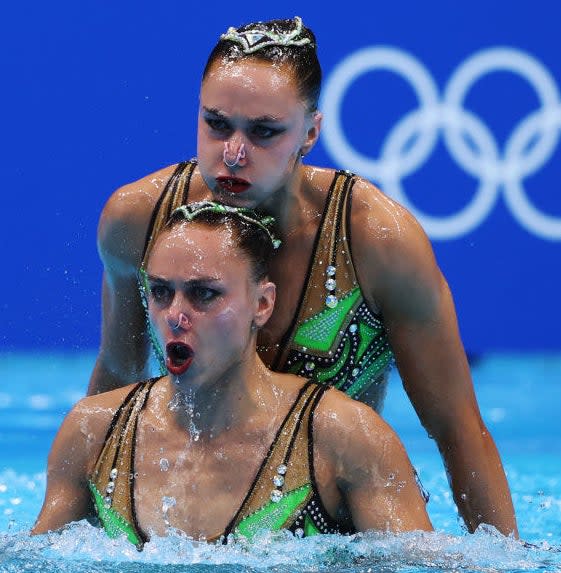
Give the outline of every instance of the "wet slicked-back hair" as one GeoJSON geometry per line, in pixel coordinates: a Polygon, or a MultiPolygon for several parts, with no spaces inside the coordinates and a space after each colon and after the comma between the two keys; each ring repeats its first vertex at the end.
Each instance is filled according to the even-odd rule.
{"type": "Polygon", "coordinates": [[[251,264],[252,276],[255,282],[263,281],[268,275],[271,261],[275,248],[270,235],[261,227],[230,212],[219,212],[208,210],[201,210],[195,213],[194,217],[190,219],[185,218],[185,211],[180,208],[173,212],[164,229],[170,230],[182,223],[197,225],[197,224],[216,229],[226,228],[230,230],[236,245],[247,258],[251,264]]]}
{"type": "MultiPolygon", "coordinates": [[[[287,64],[293,69],[294,79],[298,87],[300,97],[306,102],[308,111],[312,112],[317,110],[321,90],[322,74],[321,67],[317,56],[316,39],[314,33],[308,28],[302,24],[302,30],[298,37],[301,39],[306,38],[310,41],[302,45],[291,44],[283,45],[265,45],[250,53],[246,52],[241,44],[226,37],[228,34],[223,35],[215,46],[210,54],[203,72],[203,82],[215,62],[232,62],[251,59],[270,63],[274,65],[287,64]]],[[[240,34],[248,31],[257,32],[261,31],[279,35],[288,34],[294,30],[296,25],[296,19],[283,19],[279,20],[262,21],[245,24],[237,28],[236,32],[240,34]]]]}

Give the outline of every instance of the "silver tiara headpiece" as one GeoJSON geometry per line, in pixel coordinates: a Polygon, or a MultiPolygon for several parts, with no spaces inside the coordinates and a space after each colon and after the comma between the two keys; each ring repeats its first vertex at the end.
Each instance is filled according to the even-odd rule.
{"type": "Polygon", "coordinates": [[[229,40],[241,45],[242,49],[245,54],[251,54],[263,48],[271,46],[300,46],[312,43],[309,37],[301,37],[303,24],[301,18],[297,16],[294,19],[294,28],[291,32],[278,33],[271,31],[253,28],[240,32],[235,27],[230,27],[225,34],[221,34],[221,40],[229,40]]]}

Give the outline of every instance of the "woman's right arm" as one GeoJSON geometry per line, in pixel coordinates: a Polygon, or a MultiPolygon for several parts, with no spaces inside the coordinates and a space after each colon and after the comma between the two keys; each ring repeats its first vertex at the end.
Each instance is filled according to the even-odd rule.
{"type": "Polygon", "coordinates": [[[98,249],[103,266],[101,343],[95,366],[89,383],[88,394],[92,395],[111,390],[148,377],[149,339],[147,335],[145,313],[138,290],[137,273],[140,265],[149,222],[157,200],[174,168],[174,165],[119,189],[111,197],[103,209],[98,228],[98,249]]]}
{"type": "Polygon", "coordinates": [[[92,464],[99,454],[101,443],[111,419],[110,411],[97,407],[93,416],[91,406],[84,405],[90,398],[78,403],[65,418],[56,436],[49,454],[47,474],[47,485],[44,501],[36,522],[31,531],[32,534],[40,534],[59,529],[69,523],[94,516],[94,511],[89,492],[87,481],[92,464]]]}

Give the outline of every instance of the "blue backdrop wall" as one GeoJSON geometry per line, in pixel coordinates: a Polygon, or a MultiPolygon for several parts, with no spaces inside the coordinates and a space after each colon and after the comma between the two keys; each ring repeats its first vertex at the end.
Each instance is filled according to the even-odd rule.
{"type": "Polygon", "coordinates": [[[194,154],[198,84],[205,58],[220,33],[245,21],[299,15],[316,31],[325,77],[322,107],[326,117],[321,141],[308,160],[313,163],[348,168],[370,178],[416,213],[432,240],[437,258],[453,290],[464,342],[469,352],[560,350],[561,176],[561,5],[558,1],[382,2],[325,3],[284,1],[278,8],[258,1],[193,3],[184,0],[152,2],[61,1],[52,3],[22,1],[4,4],[0,39],[3,197],[1,309],[0,348],[4,350],[52,348],[91,349],[98,345],[101,269],[96,250],[96,224],[104,202],[116,187],[194,154]]]}

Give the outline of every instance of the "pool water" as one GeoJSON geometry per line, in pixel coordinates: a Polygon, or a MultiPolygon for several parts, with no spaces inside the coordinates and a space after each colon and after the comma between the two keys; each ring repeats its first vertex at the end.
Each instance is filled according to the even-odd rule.
{"type": "Polygon", "coordinates": [[[94,354],[54,355],[0,354],[0,573],[25,571],[70,572],[176,571],[226,573],[258,571],[291,572],[325,571],[345,573],[404,571],[418,573],[425,571],[561,571],[561,355],[489,356],[473,362],[472,371],[481,411],[501,453],[512,492],[522,542],[499,535],[485,526],[473,535],[467,534],[460,524],[437,449],[421,427],[403,391],[397,374],[392,375],[384,415],[400,435],[426,489],[432,494],[427,508],[436,532],[395,535],[369,533],[350,537],[326,536],[297,540],[285,533],[264,535],[251,545],[242,542],[220,547],[194,542],[178,534],[152,540],[141,554],[123,540],[109,540],[104,533],[83,522],[70,526],[61,533],[32,537],[27,534],[40,508],[44,496],[46,459],[50,445],[64,414],[84,393],[94,360],[94,354]]]}

